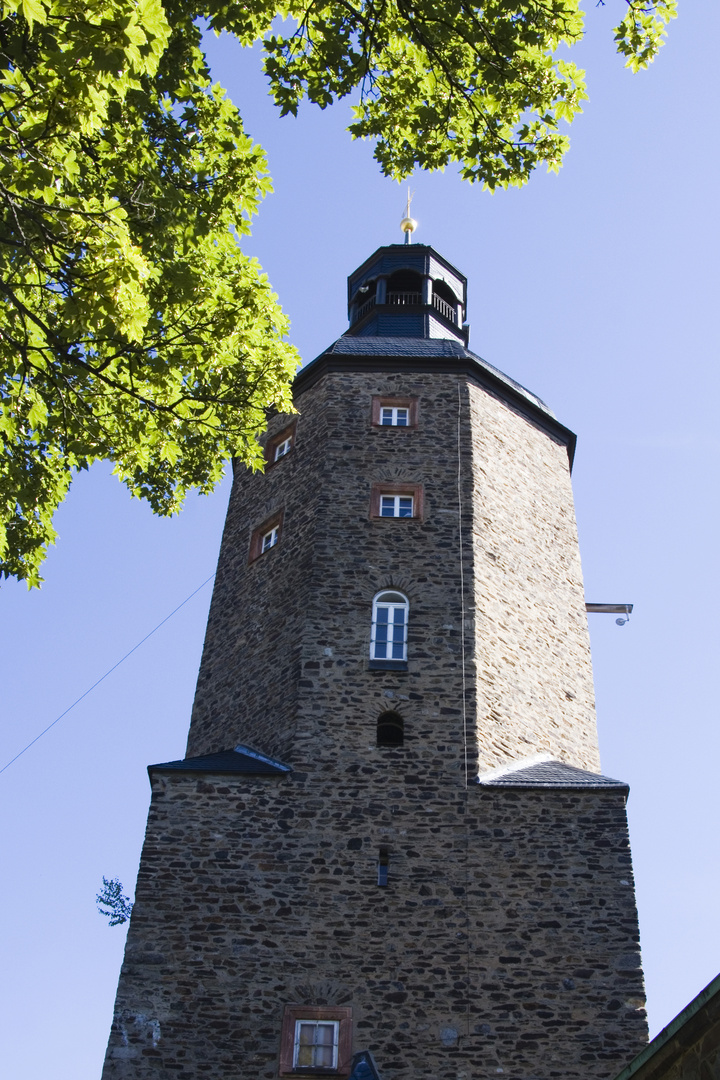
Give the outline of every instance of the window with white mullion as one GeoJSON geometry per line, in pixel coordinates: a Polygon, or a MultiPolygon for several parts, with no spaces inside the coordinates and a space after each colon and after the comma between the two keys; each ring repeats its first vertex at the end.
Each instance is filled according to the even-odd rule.
{"type": "Polygon", "coordinates": [[[285,438],[285,440],[278,444],[275,450],[274,460],[277,461],[288,453],[289,453],[292,447],[292,437],[285,438]]]}
{"type": "Polygon", "coordinates": [[[279,536],[279,527],[275,526],[263,535],[261,542],[261,552],[264,552],[277,544],[279,536]]]}
{"type": "Polygon", "coordinates": [[[406,660],[408,602],[404,594],[385,592],[378,595],[374,601],[371,640],[371,660],[406,660]]]}
{"type": "Polygon", "coordinates": [[[323,1068],[332,1069],[337,1068],[339,1021],[313,1021],[300,1019],[296,1021],[293,1063],[296,1068],[323,1068]]]}
{"type": "Polygon", "coordinates": [[[399,495],[381,494],[380,499],[380,516],[400,518],[413,516],[414,502],[412,495],[399,495]]]}
{"type": "Polygon", "coordinates": [[[381,426],[408,426],[409,422],[409,411],[408,407],[393,407],[383,406],[381,409],[381,426]]]}

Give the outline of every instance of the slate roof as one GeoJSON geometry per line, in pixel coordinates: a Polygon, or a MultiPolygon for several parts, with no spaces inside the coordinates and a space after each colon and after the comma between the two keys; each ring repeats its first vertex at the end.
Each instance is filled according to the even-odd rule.
{"type": "Polygon", "coordinates": [[[478,783],[483,786],[510,788],[540,788],[591,789],[614,789],[627,792],[629,789],[627,784],[600,774],[589,772],[556,760],[536,762],[523,767],[508,770],[498,774],[490,774],[487,779],[479,776],[478,783]]]}
{"type": "Polygon", "coordinates": [[[427,338],[396,336],[363,336],[343,335],[321,355],[331,354],[394,357],[448,357],[470,359],[521,394],[554,419],[554,414],[542,399],[482,358],[468,350],[460,341],[448,338],[427,338]]]}
{"type": "Polygon", "coordinates": [[[352,355],[378,355],[387,356],[398,355],[415,357],[426,356],[450,356],[465,357],[471,354],[459,340],[447,338],[430,338],[395,336],[358,336],[344,335],[332,344],[325,352],[352,355]]]}
{"type": "Polygon", "coordinates": [[[161,763],[148,766],[148,773],[155,771],[173,771],[222,774],[237,773],[249,775],[283,775],[291,771],[289,767],[248,747],[239,746],[232,749],[208,755],[161,763]]]}
{"type": "Polygon", "coordinates": [[[720,975],[718,975],[621,1071],[615,1080],[667,1080],[669,1076],[704,1077],[716,1076],[710,1063],[710,1056],[717,1047],[720,1034],[720,975]],[[705,1046],[710,1051],[705,1063],[701,1064],[706,1053],[705,1046]]]}
{"type": "Polygon", "coordinates": [[[355,1054],[353,1058],[351,1067],[352,1071],[348,1080],[380,1080],[379,1073],[371,1051],[362,1051],[355,1054]]]}

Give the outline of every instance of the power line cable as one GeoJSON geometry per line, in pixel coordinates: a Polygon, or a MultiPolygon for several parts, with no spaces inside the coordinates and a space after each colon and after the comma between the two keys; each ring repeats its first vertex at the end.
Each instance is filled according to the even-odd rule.
{"type": "Polygon", "coordinates": [[[109,669],[79,697],[17,754],[0,769],[0,775],[7,769],[48,732],[77,705],[138,649],[202,589],[216,576],[214,572],[146,635],[109,669]]]}

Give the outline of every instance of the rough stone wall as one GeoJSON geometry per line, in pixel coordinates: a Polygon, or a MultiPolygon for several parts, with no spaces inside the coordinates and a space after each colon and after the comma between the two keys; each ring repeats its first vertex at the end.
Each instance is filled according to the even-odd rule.
{"type": "MultiPolygon", "coordinates": [[[[287,762],[294,770],[286,779],[157,774],[104,1080],[268,1080],[276,1076],[281,1015],[286,1003],[352,1005],[355,1049],[372,1049],[384,1080],[497,1080],[500,1071],[514,1080],[602,1079],[620,1069],[646,1039],[634,901],[621,794],[510,791],[465,785],[466,771],[546,750],[575,765],[596,767],[589,662],[566,452],[513,410],[454,374],[356,371],[349,369],[324,376],[300,396],[295,449],[264,476],[239,473],[233,489],[188,744],[189,757],[246,743],[287,762]],[[372,598],[384,587],[400,588],[410,599],[408,671],[371,671],[368,666],[372,598]],[[374,482],[423,484],[423,520],[370,519],[370,492],[374,482]],[[372,427],[372,395],[419,397],[418,429],[372,427]],[[284,513],[280,544],[248,566],[251,530],[280,508],[284,513]],[[405,745],[397,750],[375,745],[376,717],[390,707],[405,718],[405,745]],[[461,550],[458,499],[458,417],[460,424],[466,698],[463,716],[461,550]],[[376,885],[379,847],[390,849],[390,885],[376,885]]],[[[271,437],[288,421],[275,417],[271,437]]]]}
{"type": "Polygon", "coordinates": [[[474,629],[477,672],[477,732],[480,767],[491,768],[515,760],[520,756],[546,753],[590,771],[599,771],[592,668],[579,550],[566,448],[481,388],[470,385],[473,469],[474,629]]]}
{"type": "Polygon", "coordinates": [[[354,1050],[372,1048],[384,1080],[532,1080],[613,1077],[647,1039],[623,793],[497,790],[475,786],[449,797],[443,777],[408,783],[401,751],[391,751],[384,767],[361,776],[313,778],[297,773],[285,778],[157,776],[104,1080],[241,1080],[276,1078],[282,1015],[286,1003],[352,1006],[354,1050]],[[390,850],[388,887],[376,885],[377,852],[382,844],[390,850]],[[378,772],[392,773],[387,799],[369,798],[378,772]]]}
{"type": "MultiPolygon", "coordinates": [[[[466,379],[438,373],[360,372],[330,373],[300,396],[294,452],[265,474],[238,473],[231,500],[188,743],[188,756],[246,743],[304,767],[332,767],[340,751],[360,760],[373,744],[377,714],[393,706],[404,716],[408,740],[424,747],[425,761],[461,773],[489,767],[544,751],[585,768],[599,769],[587,628],[566,450],[530,422],[466,379]],[[410,599],[408,672],[368,671],[372,596],[385,587],[400,588],[410,599]],[[374,482],[423,484],[424,520],[369,519],[370,490],[374,482]],[[414,429],[372,427],[371,399],[376,394],[419,397],[419,425],[414,429]],[[280,544],[249,566],[250,530],[279,508],[285,509],[280,544]],[[463,721],[462,618],[458,500],[458,409],[462,471],[466,705],[463,721]]],[[[270,436],[288,420],[276,417],[270,436]]]]}
{"type": "MultiPolygon", "coordinates": [[[[289,755],[296,721],[304,616],[307,606],[317,518],[317,500],[327,462],[323,454],[325,422],[311,398],[297,430],[294,450],[264,474],[238,468],[234,482],[222,542],[195,697],[186,756],[228,749],[246,741],[267,753],[285,757],[289,755]],[[267,554],[249,563],[251,533],[279,509],[284,511],[280,543],[267,554]]],[[[269,421],[268,439],[284,428],[293,417],[277,415],[269,421]]]]}

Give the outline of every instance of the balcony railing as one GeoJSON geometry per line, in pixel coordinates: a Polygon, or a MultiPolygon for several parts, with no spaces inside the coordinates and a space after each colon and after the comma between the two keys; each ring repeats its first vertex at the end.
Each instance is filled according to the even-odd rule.
{"type": "Polygon", "coordinates": [[[387,305],[410,306],[418,306],[422,305],[422,294],[417,292],[393,292],[387,294],[387,305]]]}
{"type": "Polygon", "coordinates": [[[433,294],[433,306],[449,321],[455,324],[457,323],[457,307],[447,302],[436,294],[433,294]]]}
{"type": "MultiPolygon", "coordinates": [[[[386,294],[386,304],[392,306],[423,306],[422,294],[417,292],[392,292],[386,294]]],[[[432,299],[433,306],[445,319],[454,324],[458,322],[456,305],[450,304],[434,293],[432,299]]],[[[372,295],[357,308],[356,321],[361,320],[371,310],[376,306],[376,296],[372,295]]]]}
{"type": "Polygon", "coordinates": [[[362,303],[357,310],[356,320],[361,320],[375,305],[376,301],[375,294],[362,303]]]}

